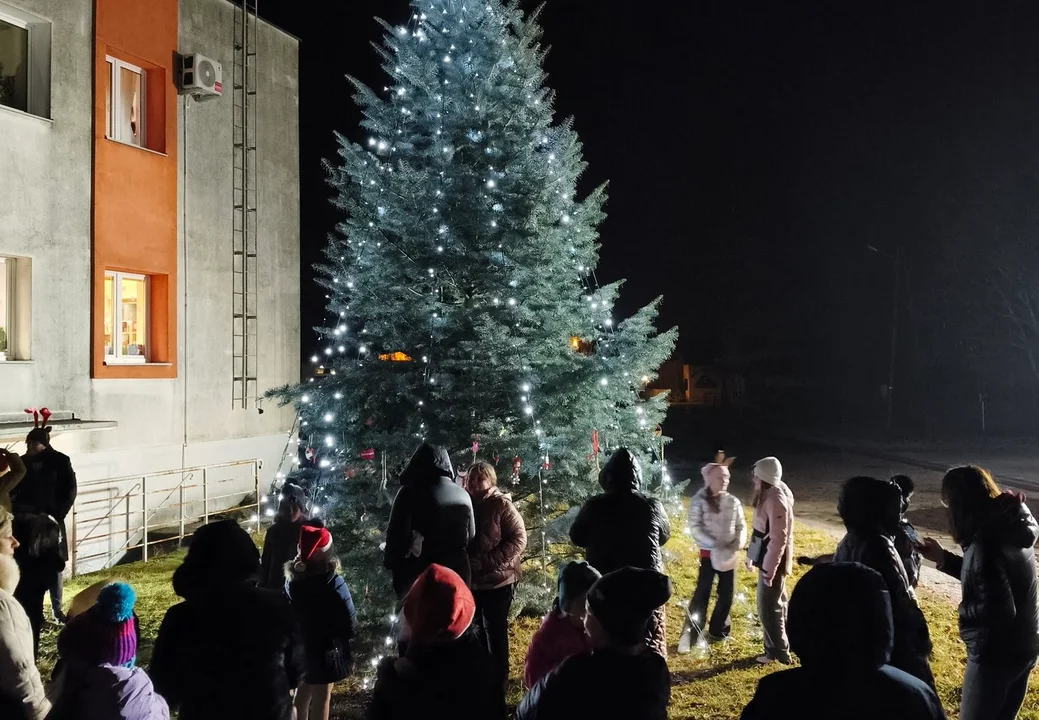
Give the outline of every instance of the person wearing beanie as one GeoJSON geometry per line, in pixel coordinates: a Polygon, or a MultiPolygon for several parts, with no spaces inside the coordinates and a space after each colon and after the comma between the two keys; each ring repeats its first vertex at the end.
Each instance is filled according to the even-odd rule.
{"type": "Polygon", "coordinates": [[[93,606],[70,620],[58,637],[58,651],[62,664],[52,688],[53,708],[47,720],[169,720],[168,704],[154,689],[150,679],[143,669],[136,667],[137,637],[133,611],[136,595],[129,585],[118,582],[109,584],[101,589],[93,606]]]}
{"type": "Polygon", "coordinates": [[[233,520],[223,520],[203,525],[193,533],[186,557],[173,576],[173,590],[184,600],[168,609],[157,633],[149,670],[156,689],[179,714],[180,720],[225,720],[229,718],[248,718],[252,720],[291,720],[293,713],[292,694],[299,685],[304,671],[303,645],[285,592],[257,588],[261,558],[252,537],[233,520]]]}
{"type": "Polygon", "coordinates": [[[524,688],[528,690],[568,657],[592,650],[591,638],[584,627],[587,610],[586,602],[588,590],[602,575],[585,561],[577,561],[564,564],[558,573],[557,594],[553,606],[532,638],[524,662],[524,688]]]}
{"type": "Polygon", "coordinates": [[[33,631],[27,614],[13,594],[20,581],[20,571],[14,556],[19,544],[12,533],[12,515],[4,509],[0,509],[0,718],[25,718],[29,720],[43,720],[51,709],[35,659],[33,649],[33,631]]]}
{"type": "Polygon", "coordinates": [[[383,562],[392,575],[393,586],[398,598],[402,598],[422,571],[431,564],[439,564],[451,568],[469,584],[471,574],[468,548],[476,532],[472,501],[465,489],[455,482],[455,475],[448,451],[443,447],[423,443],[416,450],[400,477],[401,486],[393,502],[386,537],[383,562]]]}
{"type": "Polygon", "coordinates": [[[741,715],[742,720],[771,720],[793,714],[791,703],[797,701],[796,717],[806,720],[875,720],[882,718],[905,720],[944,720],[945,714],[935,693],[926,683],[888,664],[894,633],[889,596],[880,574],[860,564],[835,562],[811,568],[797,583],[790,601],[789,632],[791,646],[802,666],[773,673],[759,680],[754,696],[741,715]]]}
{"type": "Polygon", "coordinates": [[[890,664],[922,680],[933,688],[934,678],[929,665],[929,658],[932,648],[927,622],[920,608],[914,591],[893,539],[898,532],[902,500],[901,492],[894,482],[861,476],[848,479],[841,488],[838,504],[838,512],[847,530],[833,554],[833,562],[858,562],[878,572],[884,580],[891,601],[894,626],[894,638],[890,664]]]}
{"type": "Polygon", "coordinates": [[[305,491],[297,484],[286,482],[281,488],[278,500],[278,507],[274,522],[265,533],[261,561],[261,572],[259,587],[281,590],[285,582],[285,564],[295,558],[301,527],[313,524],[305,515],[309,506],[305,491]]]}
{"type": "Polygon", "coordinates": [[[671,581],[667,576],[654,570],[626,567],[604,575],[592,585],[587,594],[588,615],[586,623],[594,648],[591,652],[572,656],[534,685],[524,697],[516,712],[516,720],[569,720],[573,718],[638,718],[646,720],[666,720],[670,698],[670,678],[666,661],[646,645],[646,633],[655,612],[666,604],[672,593],[671,581]]]}
{"type": "Polygon", "coordinates": [[[758,663],[765,664],[777,661],[784,664],[790,664],[789,644],[785,628],[787,601],[785,579],[792,572],[794,552],[793,535],[794,516],[793,512],[794,498],[789,488],[783,481],[783,467],[776,457],[766,457],[756,462],[753,471],[754,485],[752,531],[747,556],[747,569],[758,568],[757,597],[757,608],[764,635],[764,654],[757,658],[758,663]]]}
{"type": "MultiPolygon", "coordinates": [[[[68,535],[66,525],[66,519],[74,504],[78,493],[77,479],[69,457],[51,446],[51,427],[36,427],[28,433],[26,440],[27,453],[22,457],[27,472],[22,481],[11,491],[12,511],[16,516],[23,514],[39,514],[51,517],[57,522],[60,531],[58,552],[63,565],[69,561],[68,535]]],[[[52,619],[58,624],[65,622],[62,610],[62,590],[63,576],[60,572],[51,576],[47,590],[49,594],[52,619]]],[[[31,619],[34,613],[27,608],[31,619]]]]}
{"type": "Polygon", "coordinates": [[[476,606],[472,593],[462,577],[451,569],[437,564],[430,564],[416,579],[403,600],[401,631],[408,639],[406,654],[398,658],[386,658],[379,664],[376,681],[367,716],[371,720],[412,720],[429,715],[432,708],[436,716],[456,720],[484,720],[495,717],[500,710],[496,697],[495,674],[486,643],[474,626],[476,606]]]}
{"type": "MultiPolygon", "coordinates": [[[[659,500],[648,497],[640,492],[642,480],[641,466],[635,455],[625,448],[619,448],[603,466],[598,479],[604,492],[589,499],[582,506],[570,529],[570,539],[574,545],[584,548],[587,561],[604,575],[627,566],[662,571],[663,567],[661,548],[670,538],[671,529],[667,513],[659,500]]],[[[655,614],[648,631],[650,646],[663,657],[667,658],[666,613],[661,609],[655,614]]]]}
{"type": "Polygon", "coordinates": [[[688,511],[688,525],[692,536],[699,548],[700,562],[696,588],[688,606],[686,622],[678,646],[678,653],[683,654],[690,652],[692,644],[702,639],[716,641],[728,637],[730,630],[729,614],[734,596],[735,569],[739,562],[738,554],[746,541],[746,523],[743,508],[739,500],[727,491],[730,479],[730,460],[706,464],[701,472],[705,485],[690,499],[688,511]],[[718,579],[718,599],[708,624],[707,613],[712,588],[716,575],[718,579]]]}
{"type": "Polygon", "coordinates": [[[303,683],[297,690],[294,701],[297,720],[328,720],[333,684],[347,677],[352,671],[351,641],[356,628],[356,612],[349,588],[339,572],[339,562],[334,553],[332,537],[327,528],[303,525],[299,532],[296,558],[284,565],[285,589],[294,616],[302,634],[305,660],[303,683]]]}
{"type": "Polygon", "coordinates": [[[505,711],[505,696],[509,677],[509,612],[521,573],[521,558],[527,543],[527,536],[523,518],[509,495],[498,490],[496,473],[491,463],[479,462],[471,466],[466,476],[466,488],[471,496],[477,531],[469,547],[473,594],[476,602],[476,623],[487,640],[489,651],[498,674],[502,715],[505,711]]]}

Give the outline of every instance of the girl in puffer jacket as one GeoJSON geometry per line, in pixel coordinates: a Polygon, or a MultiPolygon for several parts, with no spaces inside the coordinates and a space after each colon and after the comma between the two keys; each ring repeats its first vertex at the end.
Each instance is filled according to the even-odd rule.
{"type": "Polygon", "coordinates": [[[700,638],[706,629],[708,639],[719,640],[728,636],[730,631],[729,614],[733,599],[735,569],[738,563],[738,553],[746,541],[746,522],[741,502],[727,491],[730,479],[729,466],[733,460],[719,456],[716,462],[706,465],[702,470],[704,485],[690,501],[688,515],[690,532],[700,549],[700,565],[697,585],[688,607],[686,623],[679,641],[678,652],[684,654],[690,652],[694,633],[700,638]],[[709,623],[705,623],[714,577],[718,576],[718,598],[709,623]]]}

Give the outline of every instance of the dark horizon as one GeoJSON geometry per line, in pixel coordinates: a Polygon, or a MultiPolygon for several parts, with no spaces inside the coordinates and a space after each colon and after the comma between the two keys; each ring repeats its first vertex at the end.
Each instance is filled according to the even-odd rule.
{"type": "MultiPolygon", "coordinates": [[[[1039,59],[1029,50],[1039,8],[1022,2],[991,5],[883,2],[839,7],[817,1],[797,7],[710,2],[665,14],[626,4],[595,12],[586,3],[547,3],[540,18],[548,54],[548,84],[556,93],[557,119],[573,116],[588,166],[581,190],[609,181],[608,218],[601,228],[600,283],[626,278],[617,311],[623,315],[663,294],[659,327],[680,327],[679,351],[688,362],[707,363],[725,356],[760,356],[775,367],[796,366],[798,374],[871,387],[887,381],[893,264],[867,247],[905,254],[899,322],[908,343],[899,355],[899,372],[909,374],[922,333],[938,320],[928,315],[947,278],[938,272],[961,245],[976,246],[1001,233],[1028,242],[1039,230],[1029,198],[1038,197],[1039,59]]],[[[323,295],[309,273],[337,219],[319,161],[335,157],[334,129],[355,140],[361,136],[347,73],[379,89],[386,81],[370,43],[382,40],[376,14],[392,24],[406,20],[410,5],[402,0],[358,0],[329,7],[317,22],[286,2],[268,2],[261,14],[302,38],[300,55],[303,275],[303,326],[308,329],[322,318],[323,295]]],[[[312,333],[304,330],[303,354],[310,355],[312,333]]],[[[928,363],[940,361],[936,347],[924,351],[928,363]]],[[[945,322],[958,321],[949,308],[945,322]]]]}

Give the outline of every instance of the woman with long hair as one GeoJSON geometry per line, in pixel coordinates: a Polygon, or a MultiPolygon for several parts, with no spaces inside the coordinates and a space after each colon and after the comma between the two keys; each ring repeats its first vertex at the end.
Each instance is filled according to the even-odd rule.
{"type": "Polygon", "coordinates": [[[1027,691],[1029,675],[1039,657],[1039,587],[1033,546],[1039,538],[1039,525],[1025,504],[1023,495],[1001,491],[988,471],[973,465],[951,469],[942,480],[942,502],[947,507],[951,534],[963,551],[962,556],[949,552],[935,539],[927,537],[920,548],[924,557],[936,563],[938,569],[960,580],[962,592],[959,614],[960,636],[966,646],[968,658],[962,689],[960,720],[973,720],[1015,718],[1027,691]]]}
{"type": "Polygon", "coordinates": [[[469,469],[466,478],[466,487],[471,497],[477,533],[469,545],[472,586],[476,607],[475,623],[485,634],[496,675],[495,689],[504,709],[506,685],[508,681],[509,653],[508,617],[520,573],[520,562],[527,540],[524,521],[509,495],[500,491],[497,486],[497,477],[493,466],[485,462],[478,462],[469,469]]]}
{"type": "Polygon", "coordinates": [[[785,579],[793,570],[793,494],[783,480],[783,468],[776,457],[766,457],[755,463],[753,474],[754,483],[752,533],[747,555],[748,569],[758,568],[758,578],[756,595],[758,612],[764,635],[764,654],[757,658],[758,663],[765,664],[777,661],[783,664],[792,664],[786,630],[787,602],[785,579]]]}

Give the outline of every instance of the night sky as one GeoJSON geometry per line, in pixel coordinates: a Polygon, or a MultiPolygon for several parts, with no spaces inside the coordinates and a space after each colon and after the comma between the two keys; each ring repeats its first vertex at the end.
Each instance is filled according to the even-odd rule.
{"type": "MultiPolygon", "coordinates": [[[[573,116],[589,165],[582,191],[609,180],[608,219],[601,229],[602,254],[598,277],[602,283],[626,277],[619,313],[664,295],[660,326],[680,326],[680,351],[697,363],[737,354],[754,354],[828,373],[881,378],[886,371],[893,265],[866,245],[906,252],[911,286],[922,283],[952,237],[982,243],[993,228],[1009,224],[1023,237],[1039,242],[1035,216],[1039,146],[1039,3],[871,2],[701,2],[689,3],[549,0],[542,16],[550,86],[557,91],[557,117],[573,116]]],[[[265,0],[260,13],[301,38],[300,82],[304,328],[320,322],[323,295],[310,279],[310,268],[338,217],[329,204],[319,159],[334,156],[333,128],[361,140],[346,73],[380,89],[386,82],[370,44],[381,37],[375,14],[396,25],[408,16],[409,5],[401,0],[329,0],[307,3],[265,0]]],[[[312,352],[312,336],[305,332],[303,353],[312,352]]]]}

